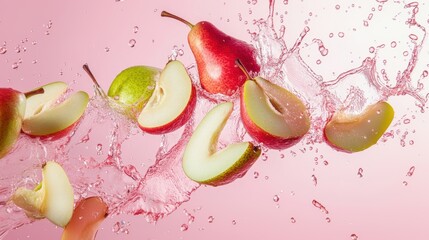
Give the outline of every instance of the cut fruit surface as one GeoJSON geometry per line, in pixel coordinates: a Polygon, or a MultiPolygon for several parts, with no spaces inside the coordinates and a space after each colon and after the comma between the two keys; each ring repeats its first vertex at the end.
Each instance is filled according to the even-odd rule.
{"type": "Polygon", "coordinates": [[[227,121],[232,112],[233,106],[231,102],[220,104],[213,108],[203,119],[195,130],[185,150],[183,160],[183,168],[186,175],[191,179],[197,182],[212,185],[219,185],[228,183],[243,175],[257,159],[261,152],[260,148],[249,142],[244,142],[231,144],[221,150],[217,151],[217,144],[219,136],[227,121]]]}
{"type": "Polygon", "coordinates": [[[358,115],[353,116],[347,115],[340,111],[335,114],[325,127],[324,133],[328,142],[335,147],[341,150],[349,152],[355,152],[362,151],[377,143],[379,139],[384,133],[392,122],[394,115],[394,111],[390,104],[386,102],[379,102],[368,107],[365,111],[358,115]]]}
{"type": "Polygon", "coordinates": [[[68,223],[72,216],[73,211],[74,199],[73,189],[63,168],[57,163],[49,160],[43,167],[42,174],[43,178],[41,183],[33,190],[22,188],[17,189],[12,197],[12,201],[18,206],[24,209],[29,217],[36,218],[43,218],[45,217],[58,226],[63,227],[68,223]]]}
{"type": "Polygon", "coordinates": [[[178,61],[170,61],[161,73],[160,77],[154,92],[138,117],[138,121],[140,128],[147,132],[160,134],[172,131],[183,125],[184,123],[188,121],[192,114],[196,103],[196,91],[186,70],[182,63],[178,61]]]}
{"type": "MultiPolygon", "coordinates": [[[[82,91],[78,91],[63,102],[55,106],[51,106],[51,102],[53,98],[40,96],[42,97],[36,99],[30,98],[26,101],[32,105],[29,106],[37,106],[36,108],[32,108],[25,112],[33,113],[34,115],[29,114],[23,121],[22,129],[24,133],[33,136],[46,136],[58,133],[68,128],[77,122],[85,112],[87,105],[89,101],[89,97],[87,93],[82,91]],[[47,100],[46,105],[43,105],[43,100],[47,100]],[[33,101],[37,101],[37,104],[32,104],[33,101]]],[[[59,97],[56,93],[55,95],[59,97]]]]}

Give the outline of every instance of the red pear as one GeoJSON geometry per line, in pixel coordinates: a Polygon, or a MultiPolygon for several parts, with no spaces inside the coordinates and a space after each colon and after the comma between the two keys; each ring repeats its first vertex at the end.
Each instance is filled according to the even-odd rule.
{"type": "Polygon", "coordinates": [[[219,93],[230,96],[240,87],[242,86],[246,79],[245,75],[234,63],[237,58],[247,63],[247,69],[252,72],[256,73],[260,71],[260,67],[256,60],[255,49],[249,44],[241,40],[231,37],[218,29],[212,23],[205,21],[201,21],[194,25],[179,17],[163,10],[161,16],[173,18],[187,24],[191,29],[188,35],[188,42],[196,60],[201,86],[207,91],[211,93],[219,93]]]}

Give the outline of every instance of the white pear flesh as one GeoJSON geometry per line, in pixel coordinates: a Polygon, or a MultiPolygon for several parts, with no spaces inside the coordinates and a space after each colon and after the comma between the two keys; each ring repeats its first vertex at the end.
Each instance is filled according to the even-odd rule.
{"type": "Polygon", "coordinates": [[[65,93],[68,87],[67,83],[61,82],[53,82],[40,87],[44,89],[44,93],[42,94],[33,95],[27,98],[27,101],[25,111],[24,119],[32,117],[38,113],[42,112],[52,106],[57,100],[59,98],[65,93]]]}
{"type": "Polygon", "coordinates": [[[162,71],[154,92],[138,117],[138,123],[143,129],[148,128],[155,128],[166,125],[178,118],[185,110],[191,100],[193,88],[192,82],[183,64],[178,61],[170,61],[162,71]]]}
{"type": "MultiPolygon", "coordinates": [[[[35,114],[24,119],[22,127],[23,132],[30,135],[35,136],[45,136],[54,134],[65,130],[77,122],[85,112],[87,105],[89,101],[88,93],[81,91],[75,93],[67,99],[59,104],[52,107],[47,108],[43,107],[41,111],[35,114]]],[[[32,102],[32,98],[28,98],[27,103],[32,102]]]]}
{"type": "Polygon", "coordinates": [[[22,188],[17,189],[12,197],[12,201],[18,206],[24,209],[28,216],[35,218],[46,218],[56,225],[62,227],[66,226],[72,217],[74,204],[74,198],[73,189],[65,172],[61,165],[53,161],[49,161],[44,166],[42,172],[42,183],[33,190],[22,188]]]}
{"type": "Polygon", "coordinates": [[[243,175],[257,159],[260,154],[260,148],[249,142],[232,143],[223,149],[217,151],[217,144],[219,136],[233,110],[233,104],[229,102],[218,105],[211,110],[207,114],[199,124],[190,139],[186,147],[183,158],[183,168],[186,175],[191,179],[197,182],[212,185],[219,185],[228,183],[243,175]]]}

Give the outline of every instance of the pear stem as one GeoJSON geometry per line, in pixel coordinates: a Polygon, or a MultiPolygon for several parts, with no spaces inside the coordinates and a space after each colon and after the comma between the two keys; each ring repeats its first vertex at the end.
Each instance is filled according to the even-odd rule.
{"type": "Polygon", "coordinates": [[[24,93],[25,97],[28,98],[35,95],[42,94],[45,92],[44,89],[45,88],[41,88],[34,90],[24,93]]]}
{"type": "Polygon", "coordinates": [[[243,72],[249,80],[254,80],[250,75],[246,68],[245,67],[240,60],[241,59],[237,59],[236,58],[235,63],[243,72]]]}
{"type": "Polygon", "coordinates": [[[85,64],[84,63],[83,68],[85,71],[89,76],[93,82],[96,87],[96,89],[102,96],[106,98],[107,96],[106,94],[101,87],[93,74],[90,69],[88,65],[89,64],[85,64]]]}
{"type": "Polygon", "coordinates": [[[161,14],[162,17],[167,17],[175,19],[182,22],[183,23],[187,25],[191,28],[192,28],[195,26],[186,20],[182,18],[170,13],[166,11],[162,11],[161,14]]]}

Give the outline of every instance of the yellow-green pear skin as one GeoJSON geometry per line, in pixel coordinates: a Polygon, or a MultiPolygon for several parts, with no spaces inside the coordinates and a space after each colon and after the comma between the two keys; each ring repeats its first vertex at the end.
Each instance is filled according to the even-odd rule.
{"type": "Polygon", "coordinates": [[[158,79],[161,71],[160,69],[154,67],[144,66],[134,66],[125,69],[117,75],[111,84],[107,94],[108,96],[125,105],[128,105],[136,109],[139,113],[144,104],[148,101],[152,94],[155,88],[157,79],[158,79]]]}
{"type": "Polygon", "coordinates": [[[392,107],[389,103],[382,101],[383,102],[378,102],[368,107],[365,111],[358,115],[351,116],[347,115],[340,111],[335,114],[325,127],[324,132],[325,137],[328,143],[340,150],[347,152],[357,152],[365,150],[375,144],[384,133],[392,122],[394,115],[394,111],[392,107]]]}
{"type": "Polygon", "coordinates": [[[25,112],[26,98],[24,94],[20,92],[10,88],[0,88],[0,159],[7,155],[11,151],[19,136],[21,129],[23,117],[25,112]]]}

